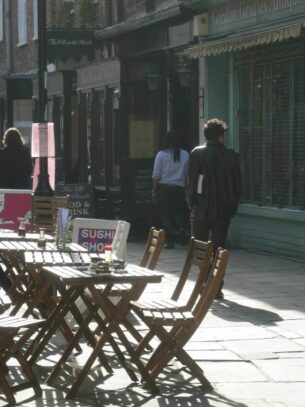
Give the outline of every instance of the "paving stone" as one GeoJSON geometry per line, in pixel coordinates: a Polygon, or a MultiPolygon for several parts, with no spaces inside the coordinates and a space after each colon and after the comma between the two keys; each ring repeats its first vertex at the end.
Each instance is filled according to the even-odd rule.
{"type": "Polygon", "coordinates": [[[220,360],[224,361],[228,361],[241,360],[239,356],[232,352],[225,350],[218,350],[208,351],[200,349],[193,351],[188,351],[188,353],[194,360],[199,361],[220,360]]]}
{"type": "Polygon", "coordinates": [[[205,341],[204,343],[201,341],[196,341],[192,338],[184,347],[184,349],[188,351],[191,350],[196,350],[201,349],[206,351],[217,350],[222,350],[224,349],[221,343],[216,341],[210,342],[205,341]]]}
{"type": "Polygon", "coordinates": [[[226,382],[263,382],[267,380],[257,367],[251,363],[245,362],[225,362],[221,361],[217,362],[203,362],[199,361],[198,364],[201,366],[205,373],[207,378],[213,383],[226,382]]]}
{"type": "Polygon", "coordinates": [[[194,335],[193,339],[200,337],[204,341],[210,341],[215,340],[222,341],[231,340],[262,339],[266,339],[271,338],[276,336],[276,334],[257,326],[250,325],[245,327],[241,326],[236,327],[233,329],[229,329],[221,327],[211,328],[199,328],[194,335]]]}
{"type": "MultiPolygon", "coordinates": [[[[265,360],[257,360],[253,362],[256,365],[264,372],[270,376],[274,381],[289,382],[304,382],[304,390],[305,388],[305,359],[302,358],[298,359],[293,358],[291,359],[287,359],[265,360]]],[[[304,403],[305,405],[305,398],[304,403]]]]}
{"type": "Polygon", "coordinates": [[[281,406],[290,407],[304,407],[304,397],[305,383],[287,383],[279,382],[281,383],[267,382],[262,383],[256,382],[258,383],[225,383],[217,384],[217,391],[228,398],[235,398],[237,394],[245,394],[249,400],[256,400],[258,397],[270,403],[277,403],[281,406]]]}
{"type": "Polygon", "coordinates": [[[286,352],[303,351],[303,347],[295,343],[284,338],[276,337],[277,338],[265,339],[261,339],[257,340],[255,339],[251,340],[235,341],[222,341],[222,345],[227,349],[232,351],[240,355],[242,354],[244,355],[261,352],[263,353],[268,352],[273,353],[282,352],[286,352]]]}
{"type": "Polygon", "coordinates": [[[305,358],[305,352],[289,352],[285,353],[285,352],[283,353],[277,353],[277,355],[279,358],[283,358],[287,359],[291,358],[291,359],[295,358],[299,359],[300,358],[305,358]]]}

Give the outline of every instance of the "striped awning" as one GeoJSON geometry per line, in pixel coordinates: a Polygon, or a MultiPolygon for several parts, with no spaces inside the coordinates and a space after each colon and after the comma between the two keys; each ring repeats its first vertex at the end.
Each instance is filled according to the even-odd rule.
{"type": "Polygon", "coordinates": [[[210,41],[188,49],[186,52],[190,58],[194,58],[194,59],[205,56],[209,56],[246,49],[265,44],[279,42],[287,39],[300,37],[302,30],[302,24],[298,23],[293,25],[282,27],[267,31],[245,35],[240,37],[210,41]]]}

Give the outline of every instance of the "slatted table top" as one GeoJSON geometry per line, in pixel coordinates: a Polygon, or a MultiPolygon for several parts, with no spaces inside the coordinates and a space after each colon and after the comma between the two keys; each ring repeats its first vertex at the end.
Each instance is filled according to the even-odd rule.
{"type": "Polygon", "coordinates": [[[25,265],[30,266],[51,266],[74,265],[81,265],[90,264],[91,258],[88,252],[78,252],[48,251],[26,251],[24,254],[24,261],[25,265]]]}
{"type": "MultiPolygon", "coordinates": [[[[18,252],[31,251],[40,251],[38,252],[47,251],[57,251],[59,250],[55,243],[51,242],[46,242],[46,247],[42,249],[37,246],[37,242],[35,241],[19,240],[21,241],[5,240],[0,241],[0,252],[5,252],[14,251],[18,252]]],[[[82,246],[75,243],[67,244],[65,251],[70,252],[82,252],[87,253],[87,250],[82,246]]]]}
{"type": "MultiPolygon", "coordinates": [[[[1,240],[10,241],[37,241],[38,237],[39,237],[39,233],[37,233],[27,232],[25,236],[19,236],[18,233],[10,230],[6,230],[0,229],[0,242],[1,240]]],[[[53,236],[49,234],[45,234],[45,236],[46,240],[50,242],[54,241],[54,236],[53,236]]]]}
{"type": "Polygon", "coordinates": [[[143,282],[148,283],[160,283],[163,275],[154,271],[132,264],[127,264],[124,270],[120,270],[109,272],[96,273],[95,271],[91,271],[88,267],[77,268],[75,267],[63,266],[43,267],[42,272],[54,278],[58,278],[68,285],[84,285],[91,284],[89,285],[106,284],[116,284],[139,283],[143,282]]]}

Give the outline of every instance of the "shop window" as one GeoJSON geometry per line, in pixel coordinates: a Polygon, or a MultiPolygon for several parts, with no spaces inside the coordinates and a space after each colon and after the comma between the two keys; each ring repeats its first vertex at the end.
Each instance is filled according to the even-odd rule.
{"type": "Polygon", "coordinates": [[[304,133],[305,117],[305,87],[304,68],[305,58],[287,58],[286,60],[263,62],[240,67],[240,116],[239,125],[240,157],[243,176],[244,193],[243,198],[244,202],[254,203],[279,207],[304,208],[305,204],[305,137],[304,133]]]}
{"type": "Polygon", "coordinates": [[[160,95],[158,90],[153,91],[149,91],[147,84],[141,81],[137,81],[133,83],[131,90],[129,105],[129,144],[130,158],[137,159],[148,158],[152,158],[155,154],[157,148],[159,137],[159,129],[160,125],[159,120],[160,95]]]}

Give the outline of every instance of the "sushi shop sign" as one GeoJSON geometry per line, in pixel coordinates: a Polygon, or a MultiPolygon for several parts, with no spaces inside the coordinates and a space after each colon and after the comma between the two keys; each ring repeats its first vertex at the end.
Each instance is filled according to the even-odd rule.
{"type": "Polygon", "coordinates": [[[102,229],[80,228],[79,233],[79,238],[78,243],[80,244],[90,252],[95,253],[104,252],[105,246],[111,246],[115,232],[115,229],[108,228],[102,229]]]}
{"type": "Polygon", "coordinates": [[[72,238],[73,242],[76,242],[81,245],[91,253],[97,253],[104,252],[105,246],[111,246],[117,227],[118,221],[114,220],[96,219],[91,219],[83,218],[85,219],[76,218],[73,222],[73,234],[72,238]]]}

